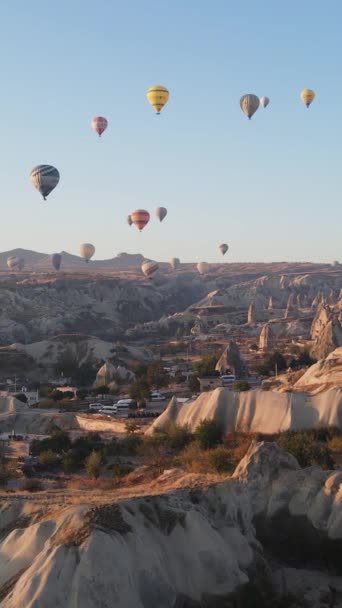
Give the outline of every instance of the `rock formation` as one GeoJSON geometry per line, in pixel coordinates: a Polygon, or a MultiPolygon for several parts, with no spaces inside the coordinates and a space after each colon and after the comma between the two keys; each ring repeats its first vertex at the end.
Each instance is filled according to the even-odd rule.
{"type": "Polygon", "coordinates": [[[272,443],[252,444],[231,478],[215,484],[186,488],[186,479],[179,478],[179,490],[172,490],[173,471],[166,471],[155,483],[153,495],[116,499],[115,494],[101,493],[93,504],[66,494],[61,508],[60,498],[52,493],[42,501],[35,497],[25,500],[13,496],[3,497],[0,508],[0,587],[2,608],[56,608],[173,608],[177,606],[191,606],[196,608],[243,605],[244,584],[254,583],[264,588],[265,606],[286,605],[286,594],[292,593],[291,606],[307,605],[311,608],[341,607],[342,580],[329,572],[340,572],[340,554],[342,543],[341,506],[342,474],[312,467],[302,470],[295,459],[272,443]]]}
{"type": "Polygon", "coordinates": [[[135,375],[131,371],[120,365],[116,366],[109,362],[105,362],[100,368],[97,372],[95,384],[98,385],[106,385],[114,381],[118,378],[124,381],[130,381],[134,379],[135,375]]]}
{"type": "Polygon", "coordinates": [[[230,340],[226,348],[222,354],[215,367],[216,370],[223,374],[227,373],[227,370],[231,370],[235,375],[237,379],[243,378],[247,375],[247,371],[245,363],[242,358],[239,350],[234,340],[230,340]]]}
{"type": "Polygon", "coordinates": [[[342,346],[342,326],[340,320],[335,316],[331,316],[325,326],[323,326],[318,336],[317,336],[315,344],[311,347],[311,356],[317,359],[321,359],[324,358],[336,348],[342,346]]]}
{"type": "Polygon", "coordinates": [[[203,393],[192,402],[181,405],[177,411],[167,409],[153,423],[147,433],[152,434],[156,430],[164,427],[166,423],[173,422],[182,425],[187,425],[193,433],[203,419],[218,419],[222,425],[225,433],[237,431],[252,433],[259,433],[271,434],[291,430],[302,430],[324,426],[336,426],[342,430],[342,393],[340,389],[340,383],[336,382],[333,387],[329,387],[326,391],[315,394],[268,391],[258,389],[237,393],[227,388],[217,388],[209,392],[203,393]]]}
{"type": "Polygon", "coordinates": [[[249,324],[253,324],[256,320],[255,310],[255,306],[253,302],[249,305],[248,311],[247,322],[249,324]]]}
{"type": "Polygon", "coordinates": [[[275,337],[270,324],[268,323],[267,323],[263,325],[260,335],[259,340],[259,349],[263,350],[272,349],[274,346],[275,341],[275,337]]]}

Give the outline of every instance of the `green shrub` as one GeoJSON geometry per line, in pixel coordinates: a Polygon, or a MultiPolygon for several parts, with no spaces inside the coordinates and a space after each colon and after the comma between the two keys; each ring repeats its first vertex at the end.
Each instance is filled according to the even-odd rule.
{"type": "Polygon", "coordinates": [[[335,436],[328,440],[328,446],[331,451],[335,453],[342,453],[342,436],[335,436]]]}
{"type": "Polygon", "coordinates": [[[214,447],[222,441],[223,435],[223,430],[222,426],[219,421],[215,419],[209,420],[210,419],[205,419],[200,422],[195,432],[195,437],[197,440],[201,449],[209,449],[214,447]]]}
{"type": "Polygon", "coordinates": [[[8,470],[4,465],[0,465],[0,487],[2,487],[6,486],[11,477],[11,476],[8,470]]]}
{"type": "Polygon", "coordinates": [[[37,479],[32,478],[28,478],[23,481],[22,486],[22,490],[27,491],[33,493],[33,492],[37,492],[43,490],[43,486],[41,482],[37,479]]]}
{"type": "Polygon", "coordinates": [[[249,391],[251,388],[249,383],[245,380],[238,380],[234,382],[232,386],[232,390],[239,392],[249,391]]]}
{"type": "Polygon", "coordinates": [[[165,434],[165,438],[170,448],[178,450],[183,448],[191,441],[192,437],[188,425],[180,425],[172,422],[168,422],[163,428],[163,433],[165,434]]]}
{"type": "Polygon", "coordinates": [[[55,468],[59,465],[60,461],[60,459],[56,454],[56,453],[51,450],[48,450],[40,452],[39,457],[39,463],[43,468],[47,470],[51,470],[55,468]]]}
{"type": "Polygon", "coordinates": [[[308,467],[316,464],[320,466],[324,469],[333,469],[334,463],[331,450],[327,446],[318,444],[309,436],[302,432],[291,432],[282,433],[277,440],[278,445],[283,449],[293,455],[297,460],[301,467],[308,467]]]}
{"type": "Polygon", "coordinates": [[[131,473],[133,469],[131,466],[122,464],[113,464],[111,468],[113,477],[114,479],[119,480],[131,473]]]}
{"type": "Polygon", "coordinates": [[[214,472],[221,473],[227,473],[232,471],[235,467],[231,459],[231,455],[230,451],[223,447],[218,447],[208,451],[208,458],[210,467],[214,472]]]}

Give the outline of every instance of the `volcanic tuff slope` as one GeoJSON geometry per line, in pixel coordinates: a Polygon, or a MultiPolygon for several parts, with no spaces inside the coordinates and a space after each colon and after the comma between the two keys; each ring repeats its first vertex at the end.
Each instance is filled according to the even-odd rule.
{"type": "MultiPolygon", "coordinates": [[[[342,602],[342,581],[332,573],[341,574],[340,555],[342,545],[341,474],[313,467],[302,471],[293,457],[283,452],[274,444],[261,443],[252,446],[230,480],[206,488],[200,485],[186,490],[187,477],[171,492],[166,471],[149,495],[136,493],[134,498],[115,498],[115,492],[96,497],[92,493],[86,500],[80,496],[48,494],[23,500],[14,496],[3,496],[1,504],[0,581],[1,608],[54,608],[59,605],[65,608],[171,608],[178,606],[212,607],[220,605],[219,598],[237,592],[238,587],[253,579],[265,585],[265,575],[283,594],[290,591],[301,600],[306,599],[311,608],[319,608],[342,605],[331,603],[333,593],[335,602],[342,602]]],[[[234,596],[230,600],[224,606],[234,606],[234,596]]]]}

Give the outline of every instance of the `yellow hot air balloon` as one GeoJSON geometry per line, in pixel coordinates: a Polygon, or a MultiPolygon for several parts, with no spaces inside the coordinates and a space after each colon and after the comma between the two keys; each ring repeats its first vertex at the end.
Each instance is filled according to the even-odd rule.
{"type": "Polygon", "coordinates": [[[240,105],[241,109],[248,118],[249,120],[257,110],[259,108],[260,102],[259,98],[256,95],[252,94],[247,94],[243,96],[242,96],[240,100],[240,105]]]}
{"type": "Polygon", "coordinates": [[[150,87],[147,92],[146,95],[149,102],[152,106],[157,114],[159,115],[162,108],[167,102],[169,98],[169,92],[167,88],[160,85],[155,85],[157,86],[150,87]]]}
{"type": "Polygon", "coordinates": [[[84,258],[86,263],[88,263],[90,259],[94,254],[95,252],[95,246],[89,243],[84,243],[80,245],[79,253],[80,251],[80,256],[84,258]]]}
{"type": "Polygon", "coordinates": [[[209,272],[209,264],[205,262],[199,262],[197,265],[197,269],[200,274],[205,274],[209,272]]]}
{"type": "Polygon", "coordinates": [[[313,90],[309,89],[303,89],[300,94],[300,98],[301,100],[306,106],[308,109],[315,97],[315,93],[313,90]]]}

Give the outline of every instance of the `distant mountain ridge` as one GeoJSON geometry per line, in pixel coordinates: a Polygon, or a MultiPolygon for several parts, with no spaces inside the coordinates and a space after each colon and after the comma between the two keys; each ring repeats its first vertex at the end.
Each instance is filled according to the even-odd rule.
{"type": "MultiPolygon", "coordinates": [[[[7,258],[10,256],[16,256],[24,258],[25,263],[24,271],[42,271],[51,270],[51,254],[18,248],[0,253],[0,271],[7,270],[7,258]]],[[[88,265],[88,269],[135,269],[140,267],[145,257],[141,254],[131,254],[123,252],[112,258],[104,260],[98,260],[90,261],[88,265]]],[[[62,250],[62,269],[68,270],[85,269],[85,259],[62,250]]]]}

